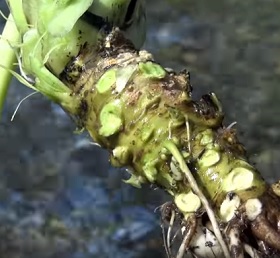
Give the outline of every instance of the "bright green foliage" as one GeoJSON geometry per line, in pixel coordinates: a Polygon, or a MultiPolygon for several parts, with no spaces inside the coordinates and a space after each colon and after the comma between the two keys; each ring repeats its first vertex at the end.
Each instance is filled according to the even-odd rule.
{"type": "MultiPolygon", "coordinates": [[[[41,51],[40,55],[43,60],[45,65],[57,76],[62,72],[65,66],[71,58],[77,55],[82,45],[86,42],[90,44],[95,44],[98,34],[95,28],[79,19],[86,10],[90,7],[92,0],[76,1],[37,1],[23,0],[23,10],[26,11],[26,18],[28,22],[34,30],[34,32],[25,34],[22,42],[29,45],[32,49],[36,44],[40,44],[41,51]]],[[[26,62],[23,68],[28,70],[29,66],[26,62]]],[[[28,53],[31,51],[26,51],[24,52],[28,53]]],[[[23,55],[23,60],[25,59],[23,55]]]]}
{"type": "MultiPolygon", "coordinates": [[[[20,49],[21,63],[23,72],[35,82],[35,88],[42,93],[61,105],[66,109],[74,113],[77,108],[77,104],[70,96],[70,90],[63,84],[59,78],[68,62],[77,56],[80,51],[86,46],[93,56],[98,40],[105,36],[103,29],[108,29],[108,26],[117,26],[121,28],[132,41],[139,47],[143,44],[145,37],[145,24],[144,1],[140,0],[136,1],[136,5],[131,5],[131,0],[66,0],[62,1],[44,0],[8,0],[9,5],[15,21],[22,42],[20,49]]],[[[25,85],[34,88],[26,80],[25,85]]]]}
{"type": "MultiPolygon", "coordinates": [[[[87,19],[81,18],[85,13],[98,15],[111,25],[120,27],[124,27],[124,30],[132,29],[137,31],[144,38],[131,39],[136,45],[141,46],[144,40],[145,27],[145,23],[140,24],[136,21],[132,20],[132,25],[127,25],[126,17],[130,1],[131,0],[71,0],[67,1],[39,0],[23,0],[23,11],[28,24],[35,28],[37,33],[36,40],[41,40],[42,52],[43,59],[48,67],[57,77],[62,71],[71,58],[76,56],[85,43],[89,44],[90,48],[94,48],[97,42],[98,37],[102,36],[99,30],[102,29],[95,24],[90,24],[89,19],[95,19],[90,17],[87,19]]],[[[135,8],[134,14],[137,15],[139,11],[143,11],[141,0],[135,8]]],[[[140,13],[139,15],[141,18],[144,14],[140,13]]],[[[18,0],[10,0],[11,3],[18,0]]],[[[134,19],[133,14],[131,19],[134,19]]],[[[34,33],[32,36],[35,37],[34,33]]]]}

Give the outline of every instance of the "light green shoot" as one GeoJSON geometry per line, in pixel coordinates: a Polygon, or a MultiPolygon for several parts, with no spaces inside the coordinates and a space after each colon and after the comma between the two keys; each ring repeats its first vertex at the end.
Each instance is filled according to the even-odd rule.
{"type": "Polygon", "coordinates": [[[128,35],[132,35],[132,41],[136,40],[139,47],[144,41],[144,34],[139,32],[145,31],[145,15],[143,10],[144,0],[139,0],[128,22],[126,19],[131,0],[64,0],[60,1],[46,0],[7,0],[14,22],[7,22],[2,38],[7,40],[1,41],[1,70],[4,75],[1,76],[1,107],[3,105],[12,73],[25,85],[38,91],[45,95],[53,101],[59,104],[70,113],[75,114],[79,102],[70,94],[71,90],[59,80],[59,76],[69,61],[76,56],[86,42],[94,57],[94,51],[99,38],[105,35],[100,32],[102,25],[95,24],[85,18],[80,18],[86,13],[94,17],[99,16],[104,23],[107,21],[112,25],[122,27],[128,35]],[[20,69],[23,76],[21,77],[13,72],[12,64],[15,60],[15,50],[17,53],[20,69]],[[134,34],[128,30],[135,30],[134,34]]]}
{"type": "Polygon", "coordinates": [[[8,1],[10,9],[12,15],[17,28],[21,36],[22,35],[29,29],[29,28],[27,20],[25,15],[23,11],[23,5],[22,0],[11,0],[13,1],[8,1]]]}
{"type": "Polygon", "coordinates": [[[20,34],[19,34],[14,22],[13,18],[10,14],[9,16],[6,25],[2,33],[0,40],[0,79],[0,116],[1,116],[8,89],[11,79],[12,75],[8,69],[12,69],[13,65],[14,64],[16,60],[15,51],[11,46],[16,45],[19,43],[20,38],[20,34]]]}

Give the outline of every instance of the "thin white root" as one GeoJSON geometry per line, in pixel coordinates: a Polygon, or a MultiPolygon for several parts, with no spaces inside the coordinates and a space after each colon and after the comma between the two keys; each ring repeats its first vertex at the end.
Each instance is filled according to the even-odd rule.
{"type": "Polygon", "coordinates": [[[168,250],[165,236],[165,228],[163,224],[164,223],[161,223],[162,233],[163,239],[163,243],[165,248],[165,252],[166,252],[168,258],[171,258],[171,256],[168,250]]]}
{"type": "Polygon", "coordinates": [[[166,243],[167,241],[167,249],[168,251],[170,255],[171,253],[171,241],[170,241],[172,229],[174,224],[175,219],[175,215],[176,215],[174,210],[172,210],[171,213],[172,213],[171,215],[170,222],[167,233],[167,238],[166,243]]]}
{"type": "Polygon", "coordinates": [[[216,219],[215,214],[209,203],[207,199],[198,186],[196,181],[184,160],[184,158],[183,157],[174,143],[170,141],[166,141],[165,146],[171,153],[177,161],[179,164],[181,170],[185,175],[193,191],[200,199],[205,209],[212,224],[214,233],[215,234],[220,245],[226,258],[230,258],[231,257],[229,252],[228,247],[220,231],[218,223],[216,219]]]}
{"type": "Polygon", "coordinates": [[[25,73],[22,66],[21,58],[17,51],[15,49],[15,54],[17,59],[19,70],[22,77],[29,83],[33,85],[35,84],[35,79],[32,78],[25,73]]]}
{"type": "Polygon", "coordinates": [[[191,148],[190,133],[190,127],[189,122],[187,114],[185,117],[186,121],[186,126],[188,141],[188,151],[191,152],[191,148]]]}
{"type": "Polygon", "coordinates": [[[184,255],[186,251],[185,249],[186,243],[187,242],[189,237],[190,237],[189,234],[190,229],[186,234],[185,237],[184,237],[182,242],[179,248],[176,258],[182,258],[184,255]]]}
{"type": "Polygon", "coordinates": [[[35,94],[39,92],[33,92],[29,94],[20,101],[17,106],[11,118],[11,121],[13,121],[16,114],[20,106],[23,102],[24,101],[35,94]]]}
{"type": "Polygon", "coordinates": [[[181,230],[182,229],[178,228],[173,237],[171,241],[171,244],[173,244],[173,243],[181,230]]]}
{"type": "Polygon", "coordinates": [[[176,258],[182,258],[186,252],[187,247],[188,248],[192,238],[195,233],[196,227],[196,219],[195,215],[191,215],[193,216],[189,217],[188,222],[191,223],[187,226],[185,226],[187,230],[186,234],[184,231],[184,235],[185,235],[181,244],[178,251],[176,258]]]}
{"type": "Polygon", "coordinates": [[[229,125],[228,125],[226,129],[230,129],[236,125],[238,123],[235,121],[233,122],[229,125]]]}
{"type": "MultiPolygon", "coordinates": [[[[166,253],[168,258],[172,258],[172,256],[168,249],[167,245],[167,241],[165,232],[165,228],[163,216],[161,213],[161,224],[162,232],[163,242],[165,250],[166,253]]],[[[159,208],[161,211],[161,212],[165,213],[165,212],[164,208],[165,210],[166,205],[169,205],[166,203],[156,208],[154,211],[155,213],[159,208]]]]}
{"type": "Polygon", "coordinates": [[[4,15],[4,14],[0,9],[0,14],[3,19],[7,21],[8,19],[8,17],[4,15]]]}

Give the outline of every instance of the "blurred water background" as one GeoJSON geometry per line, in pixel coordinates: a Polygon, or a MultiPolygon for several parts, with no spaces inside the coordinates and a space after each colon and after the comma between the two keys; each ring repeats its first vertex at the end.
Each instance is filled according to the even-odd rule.
{"type": "MultiPolygon", "coordinates": [[[[162,191],[153,189],[148,186],[137,190],[121,181],[127,176],[124,170],[111,168],[105,151],[91,144],[87,135],[74,134],[75,127],[70,118],[65,115],[61,109],[37,93],[23,102],[13,122],[10,119],[19,101],[31,92],[13,79],[0,128],[0,258],[56,258],[124,257],[128,258],[153,257],[164,257],[159,224],[159,214],[153,210],[169,198],[162,191]]],[[[148,34],[145,48],[151,51],[157,60],[165,66],[178,70],[186,68],[191,72],[191,78],[195,97],[211,91],[215,92],[222,102],[226,115],[226,124],[236,121],[239,134],[248,151],[251,160],[260,170],[265,178],[271,182],[279,178],[280,156],[280,20],[280,2],[271,0],[169,0],[147,1],[148,34]]],[[[2,11],[7,14],[7,9],[4,0],[0,0],[2,11]]]]}

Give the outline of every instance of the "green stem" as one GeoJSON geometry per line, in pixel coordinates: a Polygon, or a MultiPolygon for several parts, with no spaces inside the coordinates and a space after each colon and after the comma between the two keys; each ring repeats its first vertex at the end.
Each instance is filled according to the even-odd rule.
{"type": "Polygon", "coordinates": [[[11,46],[16,44],[19,42],[20,36],[17,29],[13,19],[12,15],[10,14],[6,23],[0,39],[0,79],[1,77],[0,84],[0,119],[2,112],[7,93],[11,79],[12,75],[9,69],[12,69],[13,64],[16,60],[16,56],[14,50],[11,46]]]}

